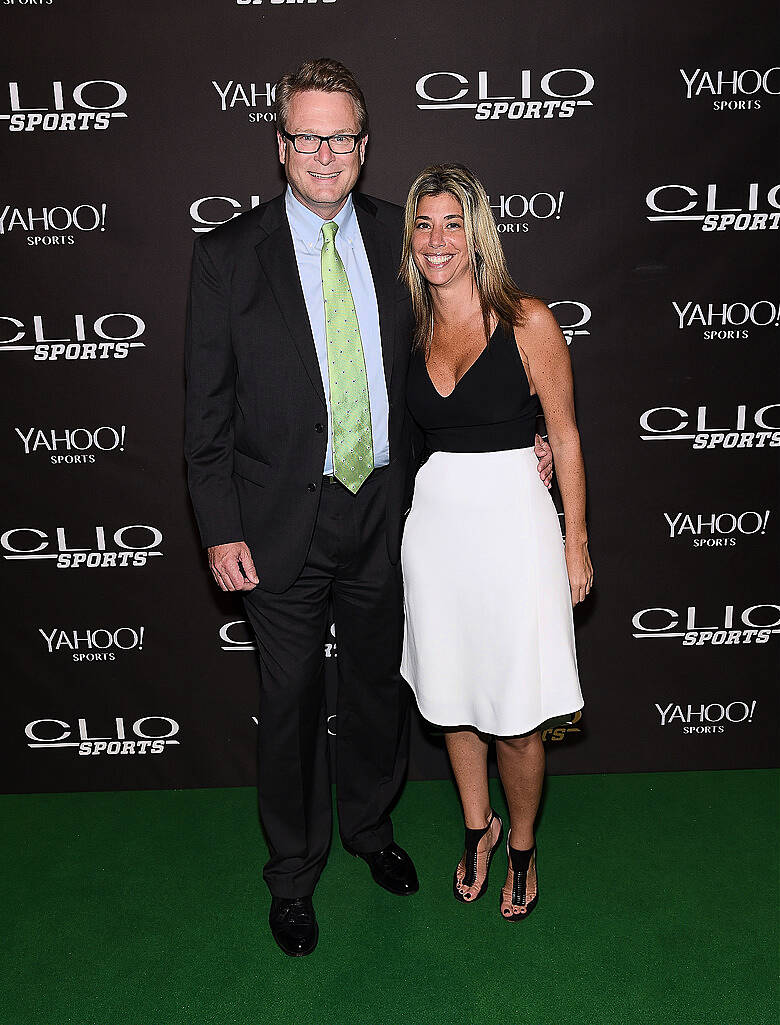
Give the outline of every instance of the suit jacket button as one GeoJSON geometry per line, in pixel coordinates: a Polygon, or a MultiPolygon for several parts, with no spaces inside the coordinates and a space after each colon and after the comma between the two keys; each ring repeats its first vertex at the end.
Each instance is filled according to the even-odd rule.
{"type": "Polygon", "coordinates": [[[322,433],[324,429],[324,428],[323,424],[318,422],[314,426],[315,431],[318,433],[322,433]]]}
{"type": "Polygon", "coordinates": [[[307,486],[307,491],[310,492],[315,492],[316,490],[316,484],[310,482],[307,486]]]}

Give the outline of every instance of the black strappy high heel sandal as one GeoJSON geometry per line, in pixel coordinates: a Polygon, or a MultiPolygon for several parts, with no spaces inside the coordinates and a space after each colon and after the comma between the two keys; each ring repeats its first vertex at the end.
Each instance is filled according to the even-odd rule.
{"type": "Polygon", "coordinates": [[[470,888],[476,880],[478,862],[478,844],[490,829],[494,820],[498,819],[500,827],[499,834],[494,844],[486,853],[485,877],[479,890],[472,898],[468,899],[458,890],[458,869],[456,868],[453,879],[453,894],[459,902],[471,904],[484,895],[487,888],[490,864],[494,853],[501,842],[503,834],[503,825],[500,818],[491,810],[490,818],[486,826],[482,829],[473,829],[465,828],[465,848],[464,859],[465,872],[461,886],[470,888]]]}
{"type": "Polygon", "coordinates": [[[506,921],[518,921],[526,919],[537,905],[538,901],[538,874],[536,874],[536,894],[530,902],[526,903],[527,878],[532,858],[534,859],[534,872],[536,873],[536,845],[527,850],[516,850],[509,845],[509,835],[507,841],[507,852],[512,874],[511,906],[524,907],[526,911],[509,914],[505,914],[502,905],[506,897],[505,887],[501,891],[500,909],[502,918],[506,921]]]}

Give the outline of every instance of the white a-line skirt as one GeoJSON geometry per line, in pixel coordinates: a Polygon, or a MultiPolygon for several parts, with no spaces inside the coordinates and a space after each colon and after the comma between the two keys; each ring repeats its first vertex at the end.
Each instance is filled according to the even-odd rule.
{"type": "Polygon", "coordinates": [[[488,735],[511,736],[527,733],[549,720],[573,713],[584,706],[577,671],[571,599],[559,521],[551,497],[539,477],[533,448],[484,453],[434,452],[417,474],[413,503],[404,528],[402,551],[405,603],[405,627],[401,673],[413,690],[422,715],[432,723],[444,726],[470,726],[488,735]]]}

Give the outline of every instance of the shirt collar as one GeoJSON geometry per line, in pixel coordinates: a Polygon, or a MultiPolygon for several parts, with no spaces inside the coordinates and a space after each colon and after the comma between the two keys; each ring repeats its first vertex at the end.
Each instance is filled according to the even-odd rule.
{"type": "MultiPolygon", "coordinates": [[[[321,228],[326,221],[303,205],[294,195],[288,184],[285,196],[285,209],[292,233],[309,249],[321,248],[322,240],[321,228]]],[[[338,225],[337,238],[345,239],[353,245],[357,226],[357,219],[351,193],[341,210],[332,220],[338,225]]]]}

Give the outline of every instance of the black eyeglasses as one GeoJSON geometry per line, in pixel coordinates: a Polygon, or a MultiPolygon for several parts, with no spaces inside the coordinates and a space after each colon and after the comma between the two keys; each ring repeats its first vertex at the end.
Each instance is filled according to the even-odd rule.
{"type": "Polygon", "coordinates": [[[339,134],[328,136],[323,136],[311,134],[291,134],[286,131],[282,130],[281,135],[286,139],[291,141],[296,152],[310,155],[318,152],[323,143],[327,143],[333,155],[343,155],[353,152],[363,135],[357,134],[339,134]]]}

